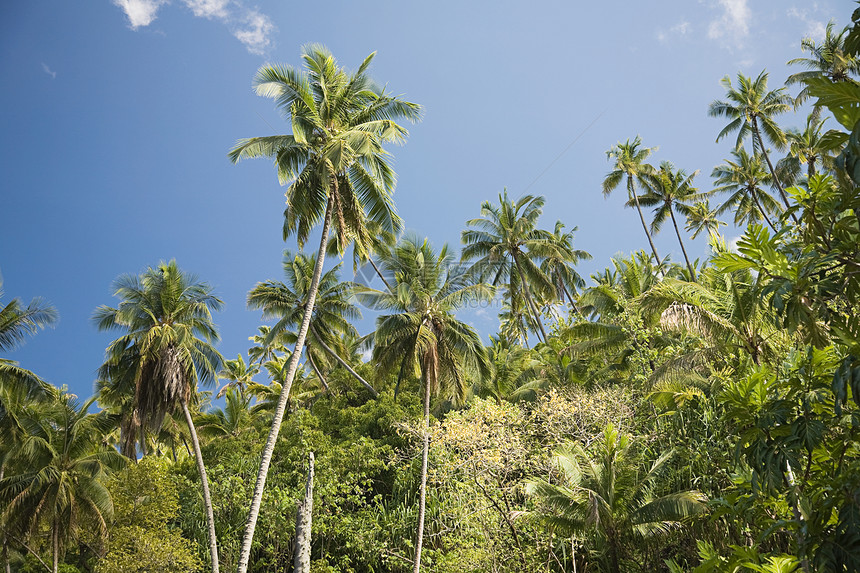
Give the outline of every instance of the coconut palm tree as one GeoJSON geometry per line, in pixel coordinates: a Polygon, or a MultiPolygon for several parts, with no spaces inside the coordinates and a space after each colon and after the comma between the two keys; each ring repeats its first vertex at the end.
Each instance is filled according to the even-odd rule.
{"type": "Polygon", "coordinates": [[[159,431],[166,414],[180,408],[187,423],[200,476],[205,510],[209,527],[209,540],[213,571],[217,573],[219,565],[213,513],[206,473],[189,405],[195,400],[198,383],[210,384],[215,382],[223,359],[212,344],[219,339],[210,312],[221,309],[222,301],[211,294],[211,287],[179,269],[174,260],[154,268],[150,267],[140,275],[123,275],[114,282],[114,293],[121,301],[116,308],[103,305],[96,309],[92,319],[100,330],[118,330],[126,332],[106,349],[106,371],[120,372],[124,382],[132,379],[134,391],[130,415],[127,422],[129,435],[141,434],[141,443],[145,442],[145,430],[159,431]]]}
{"type": "Polygon", "coordinates": [[[806,180],[811,179],[818,171],[818,166],[832,170],[834,166],[835,158],[833,154],[840,147],[839,140],[832,137],[834,131],[822,132],[823,127],[826,120],[820,117],[820,108],[816,108],[813,112],[808,115],[806,125],[802,131],[797,129],[790,129],[786,131],[786,135],[788,143],[788,155],[777,163],[776,167],[782,181],[794,183],[800,179],[804,164],[806,167],[806,180]]]}
{"type": "MultiPolygon", "coordinates": [[[[349,284],[340,282],[338,274],[340,263],[319,278],[317,295],[310,322],[307,352],[309,360],[316,370],[321,358],[313,356],[312,351],[322,351],[339,363],[375,397],[379,395],[373,386],[354,370],[332,346],[338,347],[345,338],[357,338],[357,332],[350,322],[362,318],[359,309],[348,301],[351,291],[349,284]]],[[[286,251],[283,265],[286,282],[268,281],[258,284],[250,291],[247,301],[249,308],[263,310],[263,320],[275,318],[279,321],[269,330],[264,343],[268,344],[300,323],[307,305],[309,285],[316,262],[315,255],[295,254],[286,251]]]]}
{"type": "Polygon", "coordinates": [[[762,162],[762,156],[757,153],[750,155],[742,146],[732,151],[734,160],[727,160],[721,165],[714,168],[711,175],[716,186],[712,193],[727,193],[731,194],[717,210],[718,215],[729,211],[735,213],[734,222],[738,226],[754,224],[764,220],[775,233],[777,228],[770,216],[779,216],[783,211],[779,203],[766,189],[774,183],[772,177],[762,162]]]}
{"type": "MultiPolygon", "coordinates": [[[[811,38],[804,38],[801,42],[801,51],[809,53],[811,57],[807,58],[803,57],[790,60],[787,64],[803,66],[806,70],[789,76],[786,81],[786,85],[803,84],[807,80],[824,76],[834,82],[841,82],[850,80],[852,76],[860,73],[860,59],[845,50],[845,39],[850,28],[846,27],[837,33],[834,30],[834,22],[830,21],[825,28],[825,36],[821,43],[817,43],[811,38]]],[[[799,106],[809,97],[808,87],[804,87],[795,100],[795,105],[799,106]]]]}
{"type": "Polygon", "coordinates": [[[577,294],[578,290],[585,286],[585,281],[572,266],[581,260],[591,260],[592,256],[587,252],[573,248],[573,237],[577,227],[566,233],[564,231],[564,225],[561,221],[557,221],[551,239],[555,247],[541,263],[541,269],[555,286],[557,300],[564,301],[566,297],[573,310],[578,310],[572,296],[577,294]]]}
{"type": "Polygon", "coordinates": [[[0,517],[0,523],[6,529],[23,537],[31,537],[44,527],[50,532],[52,563],[51,572],[57,573],[60,555],[67,539],[78,534],[82,523],[92,523],[100,534],[104,535],[113,512],[113,505],[105,483],[108,472],[122,469],[126,460],[113,448],[104,444],[102,438],[112,423],[107,414],[87,414],[92,398],[81,406],[70,394],[62,394],[49,408],[33,409],[31,404],[24,405],[22,416],[30,418],[26,425],[30,431],[24,436],[18,453],[23,471],[0,479],[0,517]]]}
{"type": "Polygon", "coordinates": [[[425,511],[429,437],[430,405],[431,395],[441,393],[454,403],[462,401],[467,391],[467,376],[483,377],[489,375],[491,363],[477,333],[454,316],[454,312],[466,304],[492,300],[493,289],[486,284],[474,282],[471,275],[455,262],[445,245],[437,254],[427,240],[421,240],[414,236],[407,236],[388,254],[381,257],[382,269],[395,289],[383,291],[362,287],[356,294],[368,307],[392,312],[378,317],[376,330],[373,336],[373,361],[383,373],[397,370],[399,379],[412,375],[421,376],[424,405],[422,463],[419,493],[419,512],[413,569],[414,573],[420,571],[425,511]]]}
{"type": "Polygon", "coordinates": [[[242,355],[238,354],[236,360],[225,360],[222,369],[218,374],[218,378],[230,381],[222,387],[217,394],[217,398],[221,398],[229,389],[238,388],[240,395],[244,397],[247,386],[253,382],[253,378],[259,371],[259,366],[252,361],[250,364],[246,364],[242,355]]]}
{"type": "Polygon", "coordinates": [[[635,183],[644,175],[653,171],[653,167],[644,162],[656,148],[641,148],[641,140],[638,135],[632,142],[628,139],[624,144],[618,143],[606,152],[608,159],[614,160],[614,168],[605,178],[603,182],[603,195],[607,196],[618,187],[626,175],[626,182],[628,194],[627,206],[631,200],[637,209],[643,229],[649,242],[656,263],[659,264],[661,259],[658,255],[639,203],[635,183]]]}
{"type": "Polygon", "coordinates": [[[694,241],[702,231],[706,230],[709,236],[713,241],[718,235],[718,230],[721,225],[726,225],[726,223],[717,219],[718,212],[711,209],[708,201],[701,201],[690,206],[686,215],[687,220],[687,224],[685,228],[688,232],[693,232],[691,237],[694,241]]]}
{"type": "Polygon", "coordinates": [[[764,143],[764,137],[778,150],[784,149],[787,142],[786,135],[776,122],[774,117],[790,110],[792,105],[792,99],[783,87],[769,92],[767,88],[768,74],[763,70],[755,80],[738,73],[738,89],[734,88],[728,75],[720,81],[726,90],[727,101],[716,100],[709,105],[708,114],[713,117],[726,117],[732,121],[722,129],[717,138],[717,142],[730,133],[739,132],[735,147],[740,148],[746,135],[751,135],[753,150],[760,153],[766,162],[775,184],[786,206],[791,207],[778,178],[764,143]]]}
{"type": "Polygon", "coordinates": [[[638,198],[639,203],[646,206],[655,206],[653,220],[651,226],[652,232],[657,233],[668,216],[672,222],[692,280],[696,281],[695,271],[689,260],[676,220],[674,212],[678,211],[682,215],[687,215],[691,204],[705,195],[701,193],[693,185],[693,178],[697,175],[698,170],[688,175],[683,169],[676,169],[669,161],[663,161],[660,166],[659,170],[646,175],[644,180],[647,184],[647,193],[638,198]]]}
{"type": "MultiPolygon", "coordinates": [[[[19,299],[15,298],[0,307],[0,352],[7,352],[18,348],[24,341],[28,335],[32,335],[45,327],[54,325],[57,320],[56,310],[39,298],[35,298],[25,307],[19,299]]],[[[48,385],[32,372],[21,367],[14,361],[0,357],[0,385],[18,385],[24,387],[32,398],[39,396],[44,398],[49,397],[48,385]]],[[[3,281],[0,275],[0,298],[4,293],[2,289],[3,281]]]]}
{"type": "Polygon", "coordinates": [[[304,72],[289,66],[265,66],[258,71],[254,84],[258,95],[274,98],[280,110],[290,118],[292,134],[239,140],[228,156],[235,162],[245,158],[264,157],[274,158],[281,183],[289,182],[283,230],[285,239],[295,233],[300,248],[305,243],[312,228],[322,221],[321,240],[303,318],[269,435],[263,449],[260,468],[251,503],[239,560],[238,573],[246,573],[252,541],[268,470],[291,387],[307,335],[324,261],[329,232],[333,222],[343,250],[349,237],[363,245],[370,244],[369,220],[391,234],[398,232],[401,224],[390,199],[395,187],[395,174],[389,163],[389,153],[382,147],[385,142],[402,143],[409,133],[396,122],[402,119],[417,121],[421,114],[421,107],[393,96],[372,82],[367,73],[374,54],[369,55],[352,75],[341,68],[328,50],[318,44],[303,48],[304,72]]]}
{"type": "Polygon", "coordinates": [[[499,205],[495,206],[486,200],[481,207],[482,218],[468,220],[466,225],[473,228],[462,231],[462,261],[474,260],[473,269],[480,281],[489,280],[494,287],[504,280],[508,282],[507,289],[511,296],[522,294],[544,341],[547,337],[532,290],[540,297],[551,300],[555,297],[555,286],[538,265],[539,260],[558,253],[550,233],[537,229],[537,222],[545,202],[545,198],[526,195],[515,202],[509,198],[506,189],[499,197],[499,205]]]}
{"type": "Polygon", "coordinates": [[[571,536],[581,532],[605,543],[609,569],[614,573],[620,573],[625,552],[633,539],[651,537],[665,533],[705,512],[707,497],[696,491],[679,492],[657,497],[654,493],[659,487],[673,453],[669,451],[660,456],[647,468],[642,466],[640,456],[627,436],[618,432],[610,424],[605,428],[602,438],[588,449],[577,443],[572,443],[555,451],[554,460],[558,470],[558,480],[533,479],[527,483],[526,492],[544,502],[544,507],[532,514],[547,526],[564,535],[571,536]]]}

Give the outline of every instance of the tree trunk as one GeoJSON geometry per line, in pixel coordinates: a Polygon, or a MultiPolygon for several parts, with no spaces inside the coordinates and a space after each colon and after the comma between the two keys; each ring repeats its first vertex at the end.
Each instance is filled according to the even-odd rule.
{"type": "Polygon", "coordinates": [[[413,566],[413,573],[419,573],[421,562],[421,555],[423,543],[423,535],[426,505],[426,486],[428,465],[429,443],[430,396],[430,379],[425,371],[425,385],[424,408],[422,460],[421,477],[419,492],[419,509],[418,524],[415,547],[415,556],[413,566]]]}
{"type": "Polygon", "coordinates": [[[58,573],[59,547],[59,525],[56,516],[53,521],[52,534],[53,564],[52,562],[52,573],[58,573]]]}
{"type": "Polygon", "coordinates": [[[207,476],[199,443],[195,427],[189,410],[187,405],[187,401],[183,399],[181,402],[182,409],[188,426],[193,448],[194,454],[201,480],[203,499],[208,528],[209,544],[209,550],[212,563],[212,569],[213,573],[219,573],[219,562],[214,517],[207,476]]]}
{"type": "Polygon", "coordinates": [[[762,215],[767,223],[775,234],[777,232],[773,224],[765,212],[761,205],[759,201],[755,190],[751,190],[750,194],[759,211],[762,215]]]}
{"type": "MultiPolygon", "coordinates": [[[[261,461],[247,520],[237,568],[237,573],[246,573],[248,567],[252,542],[268,471],[291,389],[309,327],[325,258],[327,241],[332,218],[333,198],[330,192],[323,224],[317,260],[309,290],[308,300],[298,335],[295,348],[288,365],[288,369],[274,414],[271,428],[266,442],[261,453],[261,461]]],[[[337,193],[337,184],[335,179],[335,188],[332,192],[337,193]]]]}
{"type": "Polygon", "coordinates": [[[319,369],[314,361],[310,352],[307,353],[308,360],[312,368],[318,377],[326,392],[329,393],[330,389],[325,378],[319,369]]]}
{"type": "Polygon", "coordinates": [[[521,282],[523,287],[523,291],[527,301],[527,303],[536,321],[542,335],[544,343],[547,341],[547,335],[541,321],[535,305],[532,299],[527,279],[523,272],[517,253],[513,253],[512,255],[519,272],[521,282]]]}
{"type": "Polygon", "coordinates": [[[670,214],[673,224],[677,236],[686,262],[687,267],[691,274],[692,280],[693,282],[697,282],[695,271],[690,262],[679,231],[672,207],[670,206],[670,214]]]}
{"type": "Polygon", "coordinates": [[[346,362],[325,343],[316,328],[312,324],[310,328],[314,339],[317,343],[340,364],[370,392],[375,399],[379,396],[378,392],[346,362]]]}
{"type": "MultiPolygon", "coordinates": [[[[764,147],[763,141],[759,130],[757,122],[755,117],[753,117],[752,122],[754,135],[758,142],[759,146],[768,166],[774,182],[776,185],[780,195],[787,208],[791,207],[790,203],[779,180],[771,161],[764,147]]],[[[792,212],[791,217],[797,225],[799,222],[795,215],[792,212]]]]}
{"type": "Polygon", "coordinates": [[[314,455],[312,451],[309,454],[309,467],[307,476],[305,496],[303,501],[299,505],[297,513],[296,532],[296,545],[293,569],[293,573],[310,573],[311,540],[313,493],[314,469],[314,455]]]}
{"type": "Polygon", "coordinates": [[[394,292],[391,286],[385,278],[373,260],[372,257],[368,257],[368,261],[373,267],[376,273],[385,285],[389,292],[394,292]]]}
{"type": "Polygon", "coordinates": [[[640,219],[643,229],[644,230],[653,254],[655,258],[655,263],[659,268],[660,262],[660,258],[657,252],[643,214],[641,208],[637,195],[634,190],[632,177],[628,176],[628,191],[634,200],[640,219]]]}

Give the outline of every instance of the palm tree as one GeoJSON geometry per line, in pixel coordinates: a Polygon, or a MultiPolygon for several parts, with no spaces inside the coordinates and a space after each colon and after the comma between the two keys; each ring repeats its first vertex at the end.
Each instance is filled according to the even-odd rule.
{"type": "Polygon", "coordinates": [[[711,209],[708,201],[701,201],[690,206],[686,215],[687,219],[687,224],[685,228],[688,232],[693,232],[691,237],[694,241],[702,231],[707,230],[709,237],[713,240],[717,238],[719,226],[727,224],[717,219],[718,212],[711,209]]]}
{"type": "Polygon", "coordinates": [[[251,426],[250,397],[245,395],[244,391],[239,391],[229,386],[226,395],[226,400],[224,408],[218,408],[210,412],[197,415],[197,431],[202,436],[210,438],[228,436],[237,436],[251,426]]]}
{"type": "MultiPolygon", "coordinates": [[[[345,338],[357,338],[357,332],[349,321],[362,318],[359,309],[348,301],[351,291],[349,284],[340,282],[338,275],[340,263],[319,278],[317,297],[310,322],[307,354],[315,370],[320,360],[312,355],[312,350],[321,349],[340,364],[374,396],[378,397],[378,392],[343,359],[331,346],[338,347],[345,338]]],[[[264,344],[268,344],[300,322],[307,304],[309,285],[316,262],[316,256],[300,253],[295,255],[286,251],[283,265],[286,283],[271,281],[257,284],[248,295],[248,308],[263,310],[263,320],[277,318],[278,322],[268,331],[264,344]]]]}
{"type": "Polygon", "coordinates": [[[556,248],[541,262],[541,269],[554,285],[557,299],[564,302],[565,296],[573,309],[578,310],[571,294],[576,295],[578,290],[585,286],[585,281],[572,266],[581,260],[591,260],[592,256],[587,252],[573,248],[573,237],[577,227],[566,233],[564,231],[564,225],[561,221],[557,221],[552,235],[550,239],[556,248]]]}
{"type": "Polygon", "coordinates": [[[640,456],[633,448],[629,438],[609,425],[605,428],[602,438],[588,450],[578,443],[572,443],[555,451],[555,462],[558,468],[560,482],[554,483],[538,478],[527,482],[527,493],[542,500],[546,507],[536,514],[539,520],[554,530],[569,536],[579,533],[590,534],[606,544],[610,571],[620,573],[626,545],[634,538],[646,538],[665,533],[704,512],[706,497],[697,491],[686,491],[656,497],[654,493],[666,471],[673,452],[667,452],[659,457],[646,469],[641,467],[640,456]]]}
{"type": "Polygon", "coordinates": [[[247,386],[253,382],[253,378],[259,371],[259,366],[252,361],[250,364],[246,364],[242,355],[238,354],[236,360],[225,360],[223,364],[223,368],[218,374],[218,378],[229,380],[218,392],[217,398],[220,398],[232,388],[238,388],[240,395],[244,397],[247,386]]]}
{"type": "Polygon", "coordinates": [[[690,203],[704,196],[693,185],[693,178],[697,175],[698,170],[688,175],[682,168],[677,170],[670,162],[665,161],[660,164],[660,169],[645,176],[645,180],[647,184],[647,193],[638,198],[638,202],[646,206],[655,206],[651,228],[654,233],[658,232],[668,216],[671,219],[689,271],[693,282],[697,281],[695,271],[689,260],[674,214],[676,210],[681,214],[686,216],[689,212],[690,203]]]}
{"type": "Polygon", "coordinates": [[[642,226],[650,245],[656,263],[660,264],[660,258],[657,252],[640,206],[635,188],[635,181],[641,180],[642,176],[653,171],[652,167],[644,162],[656,148],[640,148],[641,140],[638,135],[632,142],[628,139],[624,144],[618,143],[606,152],[607,158],[615,160],[614,169],[605,178],[603,182],[603,195],[607,196],[620,185],[621,181],[626,177],[628,196],[628,207],[631,200],[635,204],[642,226]]]}
{"type": "Polygon", "coordinates": [[[533,287],[542,298],[551,299],[555,297],[555,288],[552,282],[537,264],[537,260],[556,254],[557,250],[550,233],[537,229],[537,221],[541,214],[545,198],[526,195],[515,202],[509,199],[506,190],[499,196],[499,205],[495,206],[486,200],[481,207],[481,213],[484,217],[467,221],[467,225],[474,228],[462,231],[462,241],[465,246],[462,252],[462,261],[478,258],[472,267],[480,281],[490,279],[494,287],[504,280],[508,280],[508,291],[513,298],[522,290],[527,305],[545,342],[547,338],[532,292],[533,287]]]}
{"type": "MultiPolygon", "coordinates": [[[[5,352],[13,350],[20,346],[28,335],[32,335],[45,327],[54,325],[57,320],[57,314],[54,308],[45,304],[40,298],[35,298],[25,308],[19,298],[15,298],[0,308],[0,352],[5,352]]],[[[49,397],[48,385],[31,371],[22,368],[14,361],[0,357],[0,385],[18,385],[24,387],[32,399],[38,396],[49,397]]],[[[0,275],[0,298],[4,293],[2,289],[3,281],[0,275]]]]}
{"type": "Polygon", "coordinates": [[[175,261],[148,268],[142,275],[123,275],[114,282],[114,294],[121,300],[117,307],[100,306],[94,313],[93,320],[100,330],[119,330],[127,332],[109,345],[106,351],[106,364],[113,366],[122,365],[116,369],[133,380],[134,394],[128,432],[133,436],[140,431],[142,444],[145,430],[160,430],[165,415],[180,407],[188,427],[201,480],[204,504],[209,527],[209,541],[213,573],[217,573],[219,565],[213,513],[206,472],[189,406],[195,398],[198,383],[214,383],[223,358],[211,344],[219,339],[210,312],[221,308],[222,302],[211,294],[211,287],[179,269],[175,261]]]}
{"type": "Polygon", "coordinates": [[[0,506],[6,507],[0,514],[0,522],[10,530],[31,537],[42,527],[47,527],[50,532],[53,563],[51,571],[57,573],[60,554],[67,538],[77,535],[81,523],[90,520],[103,535],[113,512],[113,505],[105,481],[109,471],[122,469],[125,459],[112,447],[103,444],[102,437],[112,423],[105,414],[88,414],[87,410],[94,398],[81,405],[68,394],[63,394],[47,411],[29,412],[31,419],[27,426],[31,430],[24,439],[18,454],[25,471],[0,479],[0,506]]]}
{"type": "Polygon", "coordinates": [[[353,75],[339,67],[331,53],[321,45],[305,46],[302,55],[306,70],[300,71],[288,66],[265,66],[258,71],[254,84],[259,95],[275,99],[277,105],[291,120],[292,134],[240,140],[229,154],[232,161],[254,157],[268,157],[275,160],[281,183],[289,182],[284,223],[284,239],[295,232],[300,247],[305,243],[312,228],[322,219],[322,231],[316,264],[309,288],[305,311],[269,435],[263,449],[260,468],[251,503],[239,560],[238,573],[246,573],[253,537],[266,478],[289,394],[308,331],[324,261],[329,232],[333,217],[342,249],[350,236],[363,245],[369,243],[368,220],[394,234],[401,228],[391,200],[395,184],[395,174],[388,161],[389,155],[382,146],[386,142],[403,143],[409,132],[395,122],[401,119],[420,120],[421,107],[392,96],[372,82],[366,73],[375,54],[368,55],[353,75]]]}
{"type": "MultiPolygon", "coordinates": [[[[796,58],[789,61],[787,65],[800,65],[807,70],[789,76],[785,85],[802,84],[809,79],[821,77],[825,77],[834,82],[850,81],[852,75],[860,74],[860,59],[845,50],[845,39],[850,27],[845,27],[839,33],[834,33],[834,21],[827,23],[824,40],[819,45],[811,38],[804,38],[801,42],[801,51],[810,53],[810,58],[796,58]]],[[[808,87],[804,87],[795,100],[795,105],[799,106],[809,97],[808,87]]]]}
{"type": "Polygon", "coordinates": [[[729,197],[717,210],[718,215],[730,211],[735,213],[734,222],[737,226],[753,224],[763,220],[776,232],[776,228],[769,215],[779,215],[782,211],[780,204],[765,188],[773,184],[773,179],[762,163],[760,154],[749,155],[743,146],[731,151],[735,161],[726,160],[724,164],[715,167],[711,175],[715,180],[714,193],[732,193],[729,197]]]}
{"type": "Polygon", "coordinates": [[[779,150],[784,149],[787,142],[785,134],[775,121],[774,117],[791,109],[792,99],[786,92],[785,88],[767,91],[768,74],[763,70],[755,80],[738,73],[738,89],[733,88],[730,77],[726,76],[720,81],[727,91],[727,101],[716,100],[710,104],[708,112],[711,117],[726,117],[732,121],[722,129],[717,138],[717,142],[730,133],[738,131],[736,147],[740,148],[746,136],[751,134],[754,152],[760,152],[766,161],[774,182],[786,206],[791,207],[778,178],[764,144],[764,136],[779,150]]]}
{"type": "Polygon", "coordinates": [[[467,390],[466,376],[474,372],[479,378],[489,375],[491,366],[487,353],[476,332],[454,316],[454,312],[466,304],[492,300],[493,289],[486,284],[473,282],[471,275],[455,264],[445,245],[437,255],[426,240],[422,241],[414,236],[406,236],[391,253],[381,257],[382,269],[394,286],[394,290],[380,291],[365,287],[358,290],[357,296],[370,307],[393,312],[379,317],[373,339],[373,360],[382,372],[398,371],[398,380],[408,375],[419,375],[423,384],[424,406],[421,482],[419,490],[419,511],[413,572],[420,571],[426,498],[426,489],[429,441],[430,401],[432,394],[444,393],[448,399],[457,402],[464,398],[467,390]]]}
{"type": "Polygon", "coordinates": [[[807,117],[806,127],[801,131],[793,128],[786,131],[788,146],[788,155],[777,163],[777,171],[780,175],[780,180],[793,182],[799,179],[803,165],[806,165],[806,177],[807,181],[817,173],[816,163],[827,169],[833,170],[835,159],[831,153],[839,148],[838,140],[832,138],[833,131],[822,133],[823,126],[826,120],[820,118],[820,108],[816,108],[807,117]]]}

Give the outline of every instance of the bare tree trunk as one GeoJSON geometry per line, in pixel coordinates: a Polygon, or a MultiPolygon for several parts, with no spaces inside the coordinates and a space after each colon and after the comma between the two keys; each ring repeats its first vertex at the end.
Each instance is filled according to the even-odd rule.
{"type": "Polygon", "coordinates": [[[426,505],[426,486],[428,465],[429,443],[430,394],[430,377],[425,373],[424,419],[423,426],[423,438],[422,459],[421,478],[419,490],[419,509],[418,524],[415,547],[416,547],[413,568],[413,573],[419,573],[421,562],[421,555],[423,543],[423,535],[426,505]]]}
{"type": "Polygon", "coordinates": [[[751,196],[759,211],[762,215],[767,223],[775,234],[777,232],[773,224],[770,219],[765,212],[759,201],[755,190],[751,190],[751,196]]]}
{"type": "Polygon", "coordinates": [[[59,526],[56,516],[53,521],[52,534],[53,561],[52,566],[52,573],[58,573],[59,547],[59,526]]]}
{"type": "MultiPolygon", "coordinates": [[[[752,121],[754,136],[757,139],[759,146],[768,166],[774,182],[776,185],[780,195],[787,208],[792,207],[786,195],[764,146],[760,131],[755,117],[753,117],[752,121]]],[[[796,216],[792,212],[791,217],[797,225],[799,222],[796,216]]]]}
{"type": "Polygon", "coordinates": [[[183,399],[181,403],[182,409],[188,426],[193,448],[194,454],[201,480],[203,499],[208,528],[209,544],[210,555],[212,562],[212,569],[213,573],[219,573],[219,562],[214,517],[207,476],[199,443],[195,427],[189,410],[187,405],[187,401],[183,399]]]}
{"type": "Polygon", "coordinates": [[[655,258],[655,263],[659,268],[660,262],[660,258],[657,252],[643,214],[641,208],[638,197],[634,190],[632,177],[628,176],[628,191],[634,200],[641,222],[653,254],[655,258]]]}
{"type": "Polygon", "coordinates": [[[672,219],[673,225],[675,229],[685,260],[693,282],[697,282],[695,271],[690,262],[679,231],[672,207],[670,206],[670,215],[672,219]]]}
{"type": "Polygon", "coordinates": [[[237,568],[237,573],[246,573],[248,567],[252,542],[270,464],[292,385],[306,338],[314,306],[325,258],[327,241],[332,218],[333,194],[337,192],[337,184],[335,179],[335,187],[330,194],[325,214],[317,260],[310,286],[307,303],[294,350],[289,362],[286,376],[274,414],[271,428],[266,442],[261,453],[261,461],[247,520],[237,568]]]}
{"type": "Polygon", "coordinates": [[[375,399],[379,396],[378,392],[345,361],[325,343],[316,328],[311,325],[310,329],[315,341],[340,364],[370,392],[375,399]]]}
{"type": "Polygon", "coordinates": [[[325,378],[319,369],[314,361],[310,352],[307,353],[308,360],[312,368],[316,374],[324,388],[325,392],[329,392],[330,390],[329,386],[325,378]]]}
{"type": "Polygon", "coordinates": [[[297,511],[296,534],[296,545],[293,569],[293,573],[310,573],[310,567],[312,516],[314,469],[314,455],[312,451],[309,454],[309,465],[306,484],[306,488],[304,500],[300,503],[297,511]]]}
{"type": "Polygon", "coordinates": [[[521,282],[523,287],[523,291],[530,309],[536,321],[542,335],[544,343],[547,341],[547,335],[541,321],[535,305],[532,299],[527,279],[523,272],[519,259],[515,252],[513,256],[515,263],[519,272],[521,282]]]}

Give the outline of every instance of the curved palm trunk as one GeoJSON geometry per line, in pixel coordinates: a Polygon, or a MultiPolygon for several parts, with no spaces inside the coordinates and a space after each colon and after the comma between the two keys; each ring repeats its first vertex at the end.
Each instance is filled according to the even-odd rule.
{"type": "Polygon", "coordinates": [[[325,392],[329,392],[330,390],[329,386],[325,378],[315,363],[310,352],[308,352],[307,355],[308,361],[322,384],[324,388],[325,392]]]}
{"type": "Polygon", "coordinates": [[[631,177],[628,177],[628,191],[634,200],[640,219],[642,226],[647,238],[653,254],[655,258],[655,264],[660,265],[660,258],[657,252],[651,235],[643,215],[639,201],[638,196],[634,191],[633,182],[631,177]]]}
{"type": "Polygon", "coordinates": [[[289,362],[287,372],[279,399],[274,414],[271,428],[266,442],[261,453],[261,461],[247,520],[237,568],[237,573],[246,573],[249,561],[252,542],[268,471],[293,382],[309,328],[325,257],[327,241],[332,219],[333,195],[337,193],[337,183],[335,178],[334,189],[330,192],[325,214],[317,260],[309,289],[308,300],[294,350],[289,362]]]}
{"type": "Polygon", "coordinates": [[[193,446],[194,454],[201,480],[203,499],[206,514],[208,529],[210,554],[212,562],[212,569],[213,573],[219,573],[219,562],[213,510],[208,483],[208,480],[196,431],[186,400],[182,399],[181,403],[182,409],[188,426],[193,446]]]}
{"type": "Polygon", "coordinates": [[[421,479],[419,491],[419,509],[418,524],[415,547],[416,547],[413,568],[413,573],[419,573],[421,562],[421,555],[423,543],[423,535],[426,506],[426,487],[428,463],[429,445],[430,392],[430,377],[425,373],[424,419],[423,424],[423,437],[422,460],[421,479]]]}
{"type": "MultiPolygon", "coordinates": [[[[769,168],[771,174],[779,192],[781,197],[787,208],[791,207],[787,197],[776,173],[769,156],[766,151],[763,142],[755,116],[752,120],[754,135],[758,142],[759,146],[769,168]]],[[[792,212],[791,217],[797,225],[799,222],[796,216],[792,212]]]]}
{"type": "Polygon", "coordinates": [[[688,270],[690,271],[693,282],[697,282],[695,271],[690,262],[680,234],[679,230],[673,210],[670,204],[670,214],[676,234],[678,238],[686,263],[688,270]]]}
{"type": "Polygon", "coordinates": [[[775,227],[770,219],[762,207],[759,201],[755,190],[751,190],[751,195],[759,211],[763,217],[775,234],[776,232],[775,227]]]}
{"type": "Polygon", "coordinates": [[[392,288],[373,260],[372,257],[368,257],[368,260],[374,269],[376,273],[385,285],[389,292],[393,292],[392,288]]]}
{"type": "Polygon", "coordinates": [[[535,305],[532,298],[528,284],[527,278],[524,274],[517,253],[513,253],[513,257],[519,273],[521,282],[523,286],[523,291],[527,301],[527,303],[536,321],[542,336],[544,342],[547,342],[547,335],[541,321],[535,305]]]}
{"type": "Polygon", "coordinates": [[[340,364],[370,392],[375,399],[379,396],[378,392],[346,362],[324,342],[315,327],[311,326],[310,328],[314,338],[315,342],[319,343],[322,348],[329,354],[340,364]]]}

